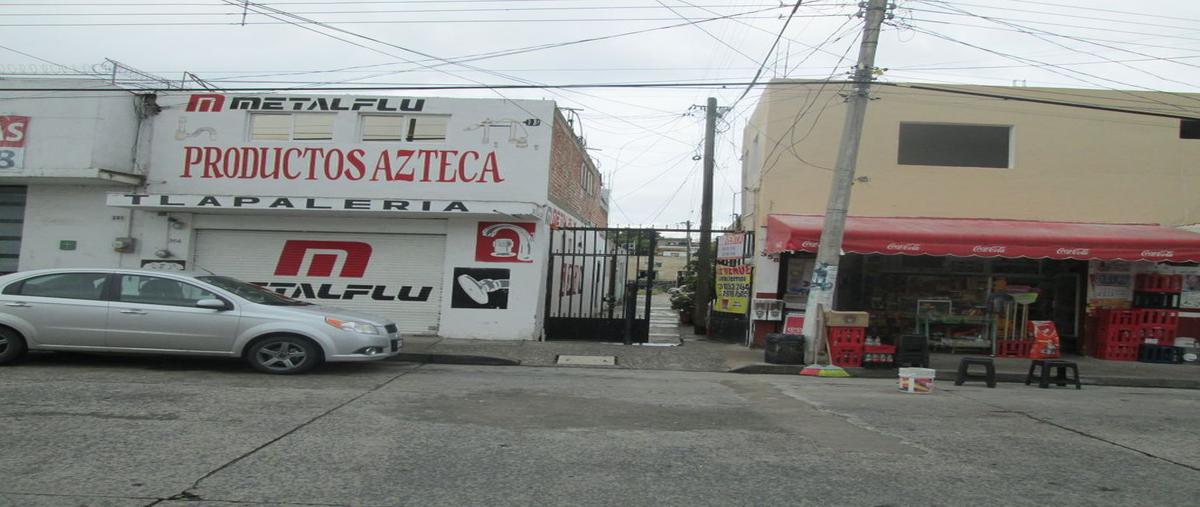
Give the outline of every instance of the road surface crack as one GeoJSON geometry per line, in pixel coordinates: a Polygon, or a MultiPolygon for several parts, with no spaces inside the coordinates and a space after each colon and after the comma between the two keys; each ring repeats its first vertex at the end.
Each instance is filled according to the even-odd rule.
{"type": "Polygon", "coordinates": [[[1077,429],[1057,423],[1045,418],[1039,417],[1023,411],[1008,409],[1004,407],[946,390],[946,392],[996,409],[1000,412],[1020,415],[1032,420],[1038,422],[1088,438],[1143,455],[1150,458],[1158,460],[1194,471],[1200,472],[1200,467],[1181,462],[1111,440],[1077,429]]]}
{"type": "MultiPolygon", "coordinates": [[[[362,398],[385,387],[394,381],[415,371],[424,365],[419,364],[416,366],[391,377],[367,390],[352,397],[317,415],[312,417],[289,430],[208,472],[199,478],[188,488],[176,495],[165,498],[160,498],[145,507],[152,507],[164,501],[176,500],[195,501],[217,501],[229,503],[259,503],[257,502],[242,502],[226,500],[219,500],[202,498],[196,491],[202,482],[283,439],[305,428],[319,420],[362,398]]],[[[330,505],[328,504],[305,504],[309,505],[330,505]]]]}

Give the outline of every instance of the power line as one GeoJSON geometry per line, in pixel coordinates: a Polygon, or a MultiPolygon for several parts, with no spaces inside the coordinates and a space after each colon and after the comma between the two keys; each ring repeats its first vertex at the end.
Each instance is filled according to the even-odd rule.
{"type": "MultiPolygon", "coordinates": [[[[506,7],[443,9],[332,10],[314,11],[289,11],[294,14],[301,15],[326,14],[346,15],[355,14],[418,13],[473,13],[498,12],[580,11],[612,11],[612,6],[587,6],[585,7],[506,7]]],[[[86,12],[21,13],[1,12],[0,17],[70,17],[151,16],[227,16],[234,17],[241,16],[243,12],[159,12],[130,11],[126,12],[86,12]]],[[[638,9],[672,9],[667,6],[644,5],[646,6],[623,6],[621,10],[638,9]]],[[[743,7],[770,7],[775,9],[782,8],[776,4],[752,4],[743,7]]],[[[709,6],[694,6],[693,8],[709,7],[730,8],[726,5],[713,5],[709,6]]],[[[229,8],[221,4],[213,4],[212,7],[229,8]]],[[[252,5],[268,5],[270,4],[256,2],[252,5]]],[[[257,13],[249,14],[262,15],[257,13]]]]}
{"type": "MultiPolygon", "coordinates": [[[[477,19],[377,20],[379,19],[361,20],[331,21],[324,22],[311,20],[298,23],[326,26],[333,25],[360,24],[487,24],[518,23],[595,23],[672,21],[676,18],[547,18],[513,19],[483,18],[477,19]]],[[[193,22],[181,22],[159,21],[154,22],[70,23],[0,23],[2,27],[127,27],[141,26],[164,27],[199,26],[233,26],[298,24],[293,22],[281,21],[274,22],[260,21],[248,21],[244,23],[235,21],[193,22]]],[[[840,17],[840,15],[817,14],[796,16],[803,18],[810,17],[815,18],[840,17]]],[[[773,16],[740,16],[741,19],[778,19],[773,16]]]]}
{"type": "Polygon", "coordinates": [[[749,84],[737,99],[733,103],[730,107],[730,110],[737,105],[749,92],[757,81],[770,58],[791,21],[801,5],[802,0],[797,0],[775,39],[767,52],[749,84]]]}

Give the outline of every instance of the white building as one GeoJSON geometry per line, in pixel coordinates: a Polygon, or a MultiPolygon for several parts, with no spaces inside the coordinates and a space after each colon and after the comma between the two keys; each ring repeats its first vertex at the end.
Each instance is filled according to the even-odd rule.
{"type": "Polygon", "coordinates": [[[538,339],[542,334],[550,227],[607,225],[598,172],[552,101],[447,98],[167,93],[156,96],[123,91],[77,92],[3,91],[18,88],[82,88],[103,83],[0,80],[0,118],[23,125],[20,163],[0,170],[5,236],[0,253],[2,271],[57,267],[144,267],[214,271],[258,283],[291,296],[384,315],[397,320],[402,332],[485,339],[538,339]]]}

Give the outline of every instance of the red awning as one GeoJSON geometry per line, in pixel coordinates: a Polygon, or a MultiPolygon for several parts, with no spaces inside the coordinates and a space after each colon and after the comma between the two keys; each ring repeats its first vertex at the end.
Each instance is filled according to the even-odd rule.
{"type": "MultiPolygon", "coordinates": [[[[1147,261],[1200,262],[1200,234],[1156,225],[1130,224],[1105,224],[982,219],[875,217],[848,217],[843,242],[843,252],[863,254],[888,254],[1096,260],[1143,260],[1147,261]]],[[[766,253],[770,255],[782,252],[816,252],[823,220],[822,215],[787,215],[773,214],[768,217],[766,253]]]]}

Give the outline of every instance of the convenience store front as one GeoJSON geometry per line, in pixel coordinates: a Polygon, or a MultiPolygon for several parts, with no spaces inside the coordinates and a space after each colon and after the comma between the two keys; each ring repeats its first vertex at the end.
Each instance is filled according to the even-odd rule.
{"type": "MultiPolygon", "coordinates": [[[[1089,315],[1100,308],[1130,307],[1137,272],[1180,273],[1200,280],[1200,234],[1155,225],[1100,224],[980,219],[851,217],[847,221],[842,260],[837,277],[835,306],[840,310],[865,311],[871,313],[870,335],[887,339],[906,334],[927,335],[933,348],[954,352],[991,353],[1007,339],[1019,339],[1026,321],[1054,321],[1065,352],[1084,352],[1089,315]]],[[[803,313],[823,218],[819,215],[770,215],[768,222],[765,254],[779,263],[778,298],[784,300],[787,314],[803,313]]],[[[1200,317],[1200,307],[1194,312],[1180,315],[1200,317]]],[[[1184,304],[1198,305],[1192,296],[1184,304]]]]}

